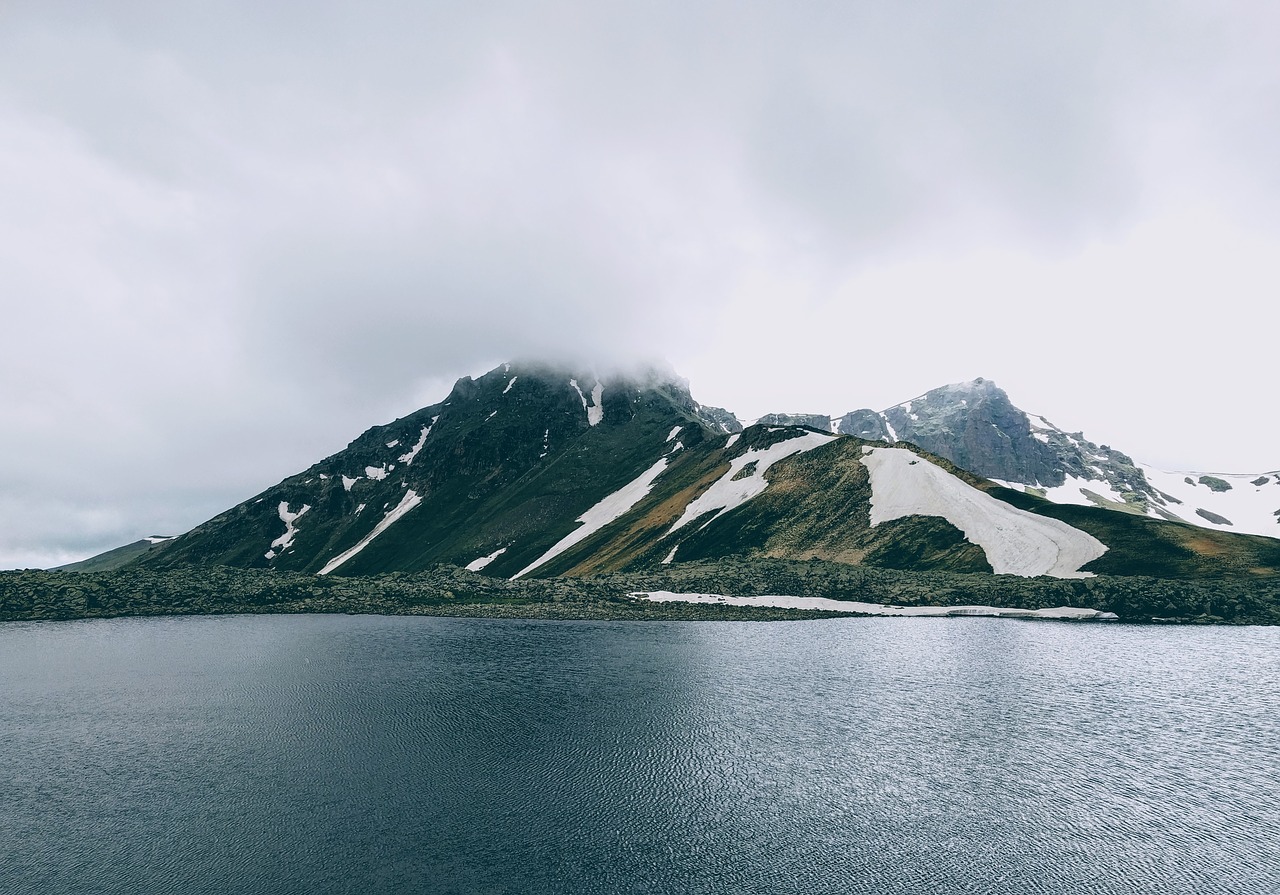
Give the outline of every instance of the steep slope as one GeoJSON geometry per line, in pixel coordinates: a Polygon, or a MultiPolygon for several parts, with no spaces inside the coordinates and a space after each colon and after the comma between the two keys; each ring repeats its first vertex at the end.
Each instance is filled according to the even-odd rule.
{"type": "Polygon", "coordinates": [[[864,409],[847,413],[835,423],[836,432],[891,444],[908,441],[977,474],[1061,504],[1095,506],[1214,529],[1280,537],[1280,472],[1240,475],[1165,472],[1136,461],[1122,452],[1087,440],[1081,432],[1067,433],[1041,416],[1028,414],[1015,406],[993,381],[981,379],[941,387],[881,412],[864,409]]]}

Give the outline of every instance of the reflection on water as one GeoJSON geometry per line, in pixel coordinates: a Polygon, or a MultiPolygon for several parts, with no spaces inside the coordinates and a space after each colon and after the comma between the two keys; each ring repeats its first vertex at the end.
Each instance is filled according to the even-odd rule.
{"type": "Polygon", "coordinates": [[[1173,629],[976,620],[845,619],[805,623],[535,623],[403,618],[305,616],[103,621],[0,626],[0,892],[332,892],[1277,893],[1280,883],[1280,634],[1276,629],[1173,629]]]}

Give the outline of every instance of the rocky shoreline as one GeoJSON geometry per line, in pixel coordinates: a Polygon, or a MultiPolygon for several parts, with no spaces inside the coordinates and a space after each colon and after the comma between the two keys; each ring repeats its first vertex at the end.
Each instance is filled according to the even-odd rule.
{"type": "Polygon", "coordinates": [[[1280,581],[1180,580],[1110,576],[1071,580],[975,574],[903,572],[816,561],[732,560],[678,564],[648,571],[579,578],[559,577],[510,581],[446,565],[426,572],[359,577],[326,576],[217,567],[84,573],[27,570],[0,572],[0,621],[243,613],[356,613],[559,619],[730,619],[775,620],[875,614],[860,603],[909,608],[901,614],[955,615],[964,607],[985,607],[1021,614],[1070,606],[1077,614],[1113,613],[1121,622],[1280,625],[1280,581]],[[641,592],[724,595],[747,599],[787,593],[799,603],[767,607],[758,599],[659,602],[631,596],[641,592]],[[855,604],[842,614],[802,602],[816,598],[855,604]]]}

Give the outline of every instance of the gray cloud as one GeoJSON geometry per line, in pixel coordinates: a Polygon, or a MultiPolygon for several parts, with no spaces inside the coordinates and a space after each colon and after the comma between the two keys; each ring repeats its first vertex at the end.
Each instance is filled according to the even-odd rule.
{"type": "Polygon", "coordinates": [[[893,403],[947,380],[991,375],[1027,404],[1158,461],[1246,468],[1280,464],[1275,427],[1262,413],[1272,376],[1265,327],[1280,231],[1278,14],[1265,4],[1076,3],[536,4],[505,3],[225,4],[204,11],[157,3],[14,3],[0,10],[0,295],[4,295],[0,467],[0,565],[53,561],[191,525],[343,444],[362,429],[437,398],[453,378],[514,356],[670,357],[702,398],[752,415],[780,409],[837,411],[893,403]],[[1233,436],[1188,441],[1187,400],[1200,424],[1233,436]]]}

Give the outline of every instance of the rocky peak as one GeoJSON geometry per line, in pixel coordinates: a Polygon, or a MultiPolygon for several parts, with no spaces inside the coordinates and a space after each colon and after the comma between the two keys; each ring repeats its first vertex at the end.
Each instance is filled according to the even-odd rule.
{"type": "Polygon", "coordinates": [[[808,414],[770,413],[759,418],[755,423],[765,426],[805,426],[827,432],[833,431],[831,416],[823,414],[808,414]]]}
{"type": "Polygon", "coordinates": [[[984,477],[1056,487],[1064,481],[1062,469],[1053,451],[1044,442],[1034,437],[1028,416],[1012,404],[1007,395],[993,380],[978,378],[970,381],[946,385],[879,412],[863,409],[846,414],[837,423],[837,432],[867,439],[911,442],[984,477]]]}

